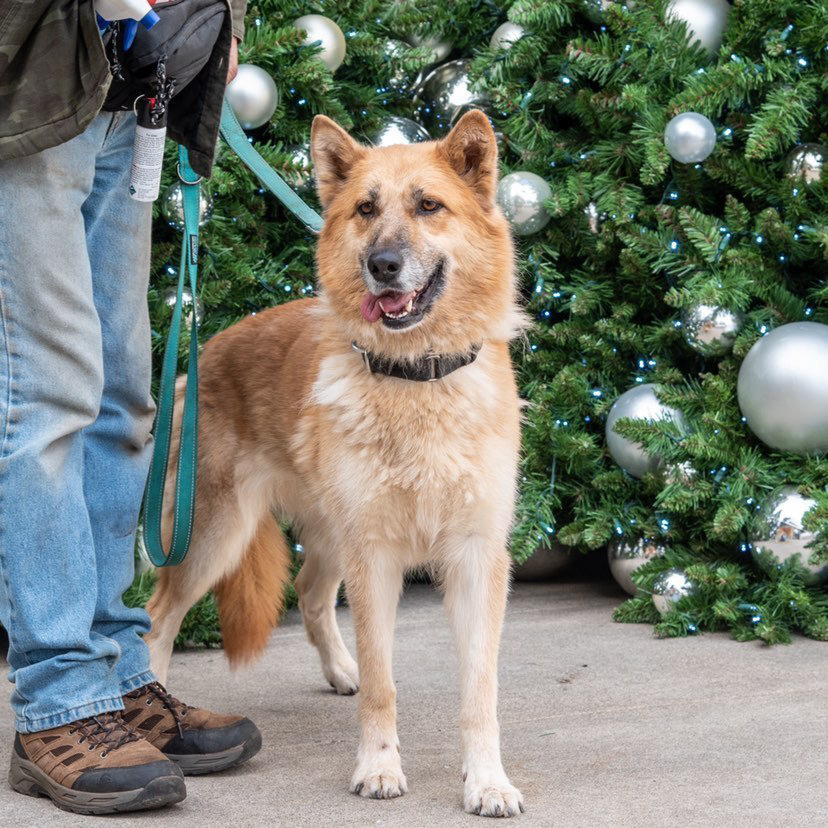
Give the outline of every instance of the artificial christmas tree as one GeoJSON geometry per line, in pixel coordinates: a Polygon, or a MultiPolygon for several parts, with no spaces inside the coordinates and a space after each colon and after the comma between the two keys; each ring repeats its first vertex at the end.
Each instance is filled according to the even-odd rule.
{"type": "MultiPolygon", "coordinates": [[[[751,540],[768,540],[756,520],[771,514],[775,491],[794,484],[817,504],[801,527],[777,526],[775,538],[823,529],[805,553],[828,550],[828,461],[821,454],[773,450],[756,437],[740,409],[736,391],[741,363],[758,338],[790,322],[828,323],[828,173],[823,169],[828,132],[828,5],[745,0],[717,13],[721,30],[692,33],[696,10],[692,2],[541,2],[395,2],[291,3],[274,0],[251,5],[241,60],[266,70],[280,92],[271,121],[248,133],[267,160],[286,176],[307,174],[302,156],[313,115],[323,111],[359,136],[377,135],[393,115],[417,119],[436,136],[469,105],[489,113],[500,137],[502,174],[519,173],[535,188],[504,187],[504,208],[514,211],[525,299],[537,322],[514,353],[527,410],[520,501],[512,554],[524,560],[546,535],[575,550],[600,548],[615,540],[633,547],[644,539],[664,550],[632,575],[644,591],[618,608],[619,620],[652,621],[665,636],[725,627],[738,637],[784,642],[793,630],[828,640],[828,594],[796,563],[753,554],[751,540]],[[604,432],[610,407],[623,393],[653,383],[659,401],[682,416],[661,421],[622,419],[612,425],[612,439],[624,439],[658,462],[638,480],[613,461],[604,432]],[[312,12],[330,16],[345,35],[345,58],[334,76],[293,21],[312,12]],[[687,579],[687,595],[661,618],[648,593],[659,574],[675,568],[687,579]],[[456,100],[458,67],[433,73],[438,63],[462,61],[462,96],[456,100]],[[455,85],[442,96],[437,84],[444,73],[455,85]],[[492,36],[506,22],[514,23],[506,40],[492,36]]],[[[227,148],[221,148],[210,188],[214,213],[202,231],[202,336],[207,338],[250,312],[313,292],[313,238],[277,204],[227,148]]],[[[170,313],[163,299],[174,275],[177,231],[158,219],[150,297],[156,346],[161,349],[170,313]]],[[[818,411],[808,413],[817,431],[824,427],[818,411]]],[[[171,155],[165,184],[173,184],[171,155]]]]}

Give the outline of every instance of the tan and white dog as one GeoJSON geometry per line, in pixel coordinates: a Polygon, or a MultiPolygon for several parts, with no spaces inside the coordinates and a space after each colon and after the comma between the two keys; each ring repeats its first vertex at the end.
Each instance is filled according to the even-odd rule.
{"type": "MultiPolygon", "coordinates": [[[[511,817],[523,809],[521,794],[509,781],[501,763],[497,714],[497,658],[510,574],[507,544],[516,494],[520,409],[508,344],[524,323],[517,306],[512,242],[507,224],[496,206],[497,156],[495,137],[486,116],[474,111],[465,115],[443,141],[382,148],[362,147],[331,120],[318,115],[312,128],[312,154],[325,221],[316,252],[320,297],[291,302],[244,319],[208,342],[201,358],[198,490],[195,527],[190,554],[180,566],[161,570],[158,588],[150,603],[152,667],[163,682],[183,615],[210,588],[216,589],[225,648],[232,664],[260,655],[279,616],[290,556],[276,518],[292,521],[306,552],[295,586],[309,639],[318,648],[325,677],[341,695],[360,691],[361,738],[350,789],[364,797],[393,798],[407,791],[396,728],[396,694],[391,668],[395,614],[405,570],[428,566],[442,589],[458,647],[461,674],[464,805],[469,813],[511,817]],[[359,668],[345,647],[334,614],[335,597],[343,577],[355,623],[359,668]]],[[[169,539],[171,516],[167,500],[164,535],[169,539]]]]}

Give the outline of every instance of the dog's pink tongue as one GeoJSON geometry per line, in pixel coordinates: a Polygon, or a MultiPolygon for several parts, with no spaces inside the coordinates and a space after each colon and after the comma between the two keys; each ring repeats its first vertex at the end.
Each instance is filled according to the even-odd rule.
{"type": "Polygon", "coordinates": [[[392,313],[397,313],[405,307],[413,296],[413,292],[401,293],[389,293],[381,296],[377,296],[369,292],[364,297],[361,304],[361,312],[366,321],[373,323],[380,319],[383,312],[392,313]]]}

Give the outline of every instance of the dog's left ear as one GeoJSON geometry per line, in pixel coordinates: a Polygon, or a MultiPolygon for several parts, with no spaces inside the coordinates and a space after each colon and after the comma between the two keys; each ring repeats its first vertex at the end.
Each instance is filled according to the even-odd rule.
{"type": "Polygon", "coordinates": [[[348,133],[332,120],[322,115],[317,115],[312,122],[310,145],[318,195],[323,208],[326,208],[348,176],[355,161],[364,153],[365,149],[350,137],[348,133]]]}
{"type": "Polygon", "coordinates": [[[440,150],[450,165],[472,190],[487,209],[493,206],[497,181],[497,146],[494,132],[487,116],[481,110],[471,110],[462,116],[444,140],[439,143],[440,150]]]}

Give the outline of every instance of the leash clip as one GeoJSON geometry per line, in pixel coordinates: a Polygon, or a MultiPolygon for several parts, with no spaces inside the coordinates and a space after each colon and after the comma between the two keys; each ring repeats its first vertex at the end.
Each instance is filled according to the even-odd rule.
{"type": "Polygon", "coordinates": [[[351,346],[353,350],[361,355],[365,366],[368,369],[369,373],[373,373],[366,349],[365,349],[358,345],[356,341],[352,341],[351,346]]]}

